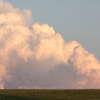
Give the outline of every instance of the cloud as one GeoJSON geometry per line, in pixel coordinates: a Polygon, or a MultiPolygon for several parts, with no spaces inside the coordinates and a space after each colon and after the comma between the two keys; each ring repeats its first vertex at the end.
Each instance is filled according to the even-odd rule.
{"type": "Polygon", "coordinates": [[[87,88],[100,88],[100,80],[99,82],[100,74],[100,62],[96,59],[94,55],[89,53],[82,46],[82,45],[75,41],[70,41],[67,43],[65,42],[60,33],[55,33],[55,31],[52,26],[47,25],[49,24],[44,24],[40,25],[39,23],[34,23],[30,28],[30,21],[32,20],[31,15],[31,11],[26,9],[21,11],[17,8],[12,7],[11,3],[0,1],[0,88],[3,89],[12,89],[16,88],[20,89],[25,88],[29,89],[30,88],[41,89],[45,88],[50,89],[54,88],[61,89],[66,89],[87,88]]]}

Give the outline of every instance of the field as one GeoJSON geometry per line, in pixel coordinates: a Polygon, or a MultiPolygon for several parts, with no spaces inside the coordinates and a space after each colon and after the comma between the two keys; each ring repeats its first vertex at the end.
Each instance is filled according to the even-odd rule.
{"type": "Polygon", "coordinates": [[[86,89],[80,90],[82,89],[76,90],[51,90],[53,89],[49,90],[43,89],[44,90],[40,89],[42,90],[30,89],[24,90],[26,89],[22,90],[17,90],[17,89],[15,90],[0,90],[0,100],[100,100],[100,90],[98,89],[86,89]]]}

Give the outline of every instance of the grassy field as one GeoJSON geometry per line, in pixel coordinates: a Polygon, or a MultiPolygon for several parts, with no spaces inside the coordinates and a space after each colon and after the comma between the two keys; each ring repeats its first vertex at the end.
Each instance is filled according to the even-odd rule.
{"type": "Polygon", "coordinates": [[[43,89],[45,90],[40,89],[42,90],[28,89],[30,90],[26,89],[28,90],[0,90],[0,100],[100,100],[100,90],[98,89],[92,89],[86,90],[88,89],[80,90],[47,90],[43,89]]]}

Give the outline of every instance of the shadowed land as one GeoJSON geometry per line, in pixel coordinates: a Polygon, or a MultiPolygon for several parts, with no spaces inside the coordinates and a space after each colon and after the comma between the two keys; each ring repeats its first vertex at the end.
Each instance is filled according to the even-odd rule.
{"type": "Polygon", "coordinates": [[[18,89],[8,90],[4,89],[6,90],[0,90],[0,100],[100,100],[100,90],[98,89],[85,89],[81,90],[83,89],[75,90],[60,90],[40,89],[36,90],[38,89],[25,89],[21,90],[23,89],[18,89]]]}

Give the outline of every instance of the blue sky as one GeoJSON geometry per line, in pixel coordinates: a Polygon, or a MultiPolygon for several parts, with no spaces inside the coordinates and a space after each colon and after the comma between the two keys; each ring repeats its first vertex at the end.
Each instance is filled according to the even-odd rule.
{"type": "Polygon", "coordinates": [[[34,18],[35,22],[40,22],[41,24],[45,23],[49,25],[49,26],[53,26],[53,27],[55,31],[60,33],[65,40],[67,42],[73,40],[75,40],[81,44],[88,52],[93,53],[98,60],[100,60],[100,38],[99,40],[100,34],[100,0],[2,0],[5,1],[10,2],[13,6],[18,8],[21,10],[26,9],[30,9],[32,13],[32,17],[34,18]]]}

